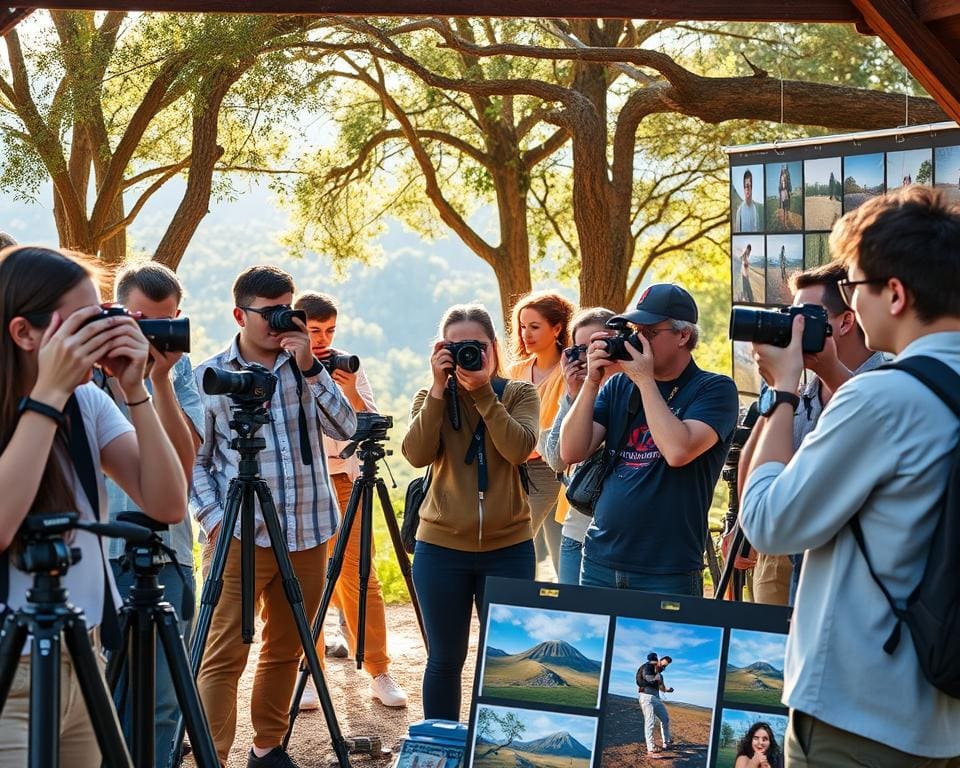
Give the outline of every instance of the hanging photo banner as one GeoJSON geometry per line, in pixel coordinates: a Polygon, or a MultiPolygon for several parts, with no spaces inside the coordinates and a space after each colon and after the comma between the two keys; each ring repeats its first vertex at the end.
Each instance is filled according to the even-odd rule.
{"type": "MultiPolygon", "coordinates": [[[[733,304],[775,309],[792,303],[792,275],[829,262],[828,236],[836,220],[871,198],[913,183],[940,188],[951,202],[960,203],[960,127],[951,122],[882,131],[827,136],[767,144],[724,148],[729,157],[731,298],[733,304]]],[[[733,342],[733,377],[742,396],[750,400],[759,393],[760,381],[748,342],[733,342]]]]}
{"type": "MultiPolygon", "coordinates": [[[[739,744],[762,722],[768,728],[781,756],[788,714],[782,703],[784,656],[790,609],[782,607],[653,594],[627,590],[598,589],[493,578],[486,581],[486,600],[470,716],[466,765],[472,768],[634,768],[638,766],[673,766],[687,768],[734,768],[739,744]]],[[[770,768],[783,767],[772,751],[770,768]]]]}

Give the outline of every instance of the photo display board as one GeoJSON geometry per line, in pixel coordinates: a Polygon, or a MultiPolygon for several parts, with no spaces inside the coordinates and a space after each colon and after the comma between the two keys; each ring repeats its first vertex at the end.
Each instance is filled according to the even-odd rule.
{"type": "Polygon", "coordinates": [[[687,768],[733,768],[739,742],[757,722],[766,723],[782,753],[788,711],[781,703],[786,636],[791,610],[784,607],[493,578],[486,581],[486,600],[470,716],[466,766],[473,768],[631,768],[638,766],[673,766],[687,768]],[[673,659],[662,673],[665,689],[659,699],[668,718],[670,743],[665,746],[661,715],[654,715],[654,744],[662,750],[650,755],[646,746],[643,708],[637,682],[638,671],[653,653],[673,659]]]}
{"type": "MultiPolygon", "coordinates": [[[[960,203],[960,128],[953,122],[906,129],[821,137],[777,144],[726,148],[730,165],[730,215],[731,303],[770,309],[792,304],[790,278],[795,273],[829,262],[828,233],[840,216],[874,197],[910,184],[933,186],[943,191],[949,202],[960,203]]],[[[742,396],[757,396],[760,388],[760,377],[751,355],[750,342],[733,342],[733,377],[742,396]]]]}

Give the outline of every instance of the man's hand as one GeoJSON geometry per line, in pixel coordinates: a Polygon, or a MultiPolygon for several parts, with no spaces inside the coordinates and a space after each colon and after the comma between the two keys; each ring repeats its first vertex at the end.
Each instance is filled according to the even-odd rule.
{"type": "Polygon", "coordinates": [[[357,393],[357,373],[353,373],[339,369],[335,369],[332,374],[333,380],[344,390],[345,394],[349,395],[357,393]]]}
{"type": "Polygon", "coordinates": [[[169,373],[184,354],[181,352],[162,353],[151,345],[149,351],[151,360],[148,364],[149,372],[148,371],[149,378],[154,385],[164,381],[169,380],[169,373]]]}
{"type": "Polygon", "coordinates": [[[297,318],[293,318],[292,322],[302,330],[286,332],[279,336],[281,348],[293,357],[301,371],[309,370],[313,365],[314,358],[312,353],[310,337],[305,324],[297,318]]]}
{"type": "Polygon", "coordinates": [[[638,350],[628,341],[623,345],[631,359],[620,362],[620,368],[638,387],[654,379],[654,359],[650,342],[641,334],[637,332],[636,337],[640,342],[642,349],[638,350]]]}
{"type": "Polygon", "coordinates": [[[666,693],[672,693],[674,692],[674,688],[673,687],[669,687],[664,689],[666,693]]]}
{"type": "Polygon", "coordinates": [[[804,368],[804,360],[802,350],[802,340],[805,318],[799,313],[793,321],[791,342],[787,347],[783,348],[767,344],[753,343],[753,353],[762,377],[773,389],[794,393],[798,391],[800,378],[804,368]]]}
{"type": "Polygon", "coordinates": [[[609,333],[602,331],[597,331],[591,335],[591,340],[587,350],[587,374],[586,378],[596,384],[600,383],[603,377],[605,368],[618,364],[618,361],[610,359],[605,340],[610,338],[609,333]]]}

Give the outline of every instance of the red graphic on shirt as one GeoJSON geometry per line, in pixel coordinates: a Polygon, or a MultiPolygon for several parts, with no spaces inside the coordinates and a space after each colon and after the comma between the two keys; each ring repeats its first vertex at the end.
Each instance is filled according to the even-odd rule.
{"type": "Polygon", "coordinates": [[[626,445],[619,455],[623,464],[630,467],[644,468],[661,458],[661,454],[654,441],[647,424],[643,423],[631,432],[626,445]]]}

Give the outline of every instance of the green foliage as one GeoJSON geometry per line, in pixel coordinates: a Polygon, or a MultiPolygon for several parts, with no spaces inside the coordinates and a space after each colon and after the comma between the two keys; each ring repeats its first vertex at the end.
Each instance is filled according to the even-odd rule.
{"type": "Polygon", "coordinates": [[[924,160],[921,164],[917,172],[914,182],[920,184],[930,184],[932,181],[932,172],[933,174],[932,163],[930,160],[924,160]]]}

